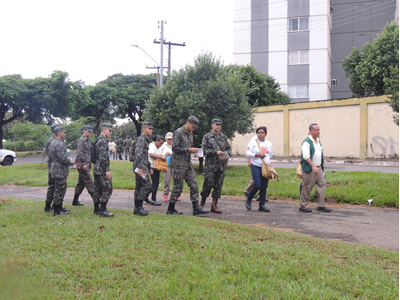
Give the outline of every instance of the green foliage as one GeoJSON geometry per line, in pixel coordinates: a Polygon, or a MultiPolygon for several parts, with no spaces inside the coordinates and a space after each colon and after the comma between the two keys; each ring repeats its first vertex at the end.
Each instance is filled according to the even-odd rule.
{"type": "Polygon", "coordinates": [[[107,85],[108,87],[113,88],[117,91],[117,95],[115,111],[115,115],[120,118],[124,118],[129,117],[135,125],[136,129],[135,135],[141,135],[141,127],[142,117],[145,107],[146,102],[148,101],[153,90],[157,83],[157,78],[155,74],[151,75],[124,75],[119,73],[108,77],[106,80],[100,82],[99,84],[107,85]]]}
{"type": "Polygon", "coordinates": [[[398,113],[398,99],[399,79],[398,75],[399,57],[399,25],[395,22],[388,24],[373,42],[365,44],[361,52],[356,48],[353,49],[349,56],[345,58],[342,64],[346,75],[350,80],[349,86],[355,97],[375,95],[391,94],[390,102],[395,113],[398,113]]]}
{"type": "Polygon", "coordinates": [[[120,125],[113,126],[113,137],[116,141],[117,136],[119,136],[121,135],[124,140],[125,140],[128,135],[132,140],[136,139],[137,135],[137,133],[135,125],[133,122],[128,122],[120,125]]]}
{"type": "Polygon", "coordinates": [[[40,150],[44,147],[49,136],[51,136],[51,129],[49,126],[41,124],[34,124],[30,122],[24,123],[17,123],[12,127],[11,132],[13,136],[16,141],[16,147],[17,151],[27,151],[40,150]]]}
{"type": "MultiPolygon", "coordinates": [[[[67,131],[65,138],[65,143],[69,149],[76,149],[76,140],[81,137],[83,133],[82,129],[84,125],[93,125],[89,123],[89,118],[81,118],[77,120],[68,124],[63,124],[64,129],[67,131]]],[[[95,141],[95,137],[92,133],[91,141],[93,142],[95,141]]]]}
{"type": "Polygon", "coordinates": [[[236,132],[243,134],[251,132],[254,118],[251,107],[246,98],[247,85],[232,68],[225,67],[222,62],[210,53],[205,53],[195,57],[194,66],[188,65],[172,74],[171,78],[163,88],[154,90],[146,107],[144,118],[153,122],[154,134],[164,135],[169,131],[173,132],[185,124],[188,117],[193,114],[199,119],[200,123],[194,134],[194,146],[200,146],[203,135],[211,130],[211,120],[216,117],[223,120],[222,130],[229,138],[233,138],[236,132]]]}
{"type": "Polygon", "coordinates": [[[246,94],[249,104],[256,107],[261,106],[265,106],[290,103],[291,99],[285,92],[281,91],[280,85],[275,80],[272,76],[256,71],[255,67],[250,65],[242,66],[234,65],[229,67],[240,75],[242,79],[248,86],[246,94]]]}

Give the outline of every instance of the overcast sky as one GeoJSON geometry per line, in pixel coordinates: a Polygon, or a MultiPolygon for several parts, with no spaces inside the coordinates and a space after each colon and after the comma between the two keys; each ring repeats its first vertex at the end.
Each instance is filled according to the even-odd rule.
{"type": "MultiPolygon", "coordinates": [[[[82,80],[87,84],[93,85],[115,73],[130,74],[148,74],[156,71],[146,69],[146,65],[151,66],[156,64],[141,50],[130,45],[137,44],[159,63],[160,59],[160,45],[152,42],[161,37],[158,21],[165,20],[164,35],[165,40],[177,43],[186,43],[186,47],[174,47],[172,51],[172,69],[178,69],[187,64],[193,64],[194,57],[203,51],[211,51],[227,64],[233,63],[233,28],[234,0],[204,0],[200,1],[182,0],[140,0],[116,0],[112,1],[74,0],[67,1],[51,0],[10,0],[0,2],[0,26],[1,30],[0,47],[0,76],[11,74],[20,74],[25,78],[46,77],[56,70],[68,71],[71,80],[82,80]]],[[[168,50],[164,50],[164,65],[167,65],[168,50]]]]}

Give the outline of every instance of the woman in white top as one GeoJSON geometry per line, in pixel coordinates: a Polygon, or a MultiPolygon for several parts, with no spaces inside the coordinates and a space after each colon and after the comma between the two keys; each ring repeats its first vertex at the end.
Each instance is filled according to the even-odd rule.
{"type": "Polygon", "coordinates": [[[110,139],[112,140],[108,143],[109,155],[109,159],[111,156],[112,155],[113,155],[113,159],[115,160],[116,154],[116,150],[114,153],[113,150],[116,149],[116,144],[114,143],[114,139],[110,139]]]}
{"type": "Polygon", "coordinates": [[[254,181],[254,185],[247,197],[246,202],[246,208],[251,211],[251,202],[254,195],[259,191],[260,199],[259,207],[259,211],[267,212],[271,211],[265,207],[266,197],[266,190],[268,186],[268,180],[262,176],[262,159],[265,163],[270,164],[270,160],[272,157],[273,150],[272,143],[265,138],[267,134],[267,128],[264,126],[262,126],[257,128],[256,132],[257,136],[251,139],[248,145],[246,152],[246,157],[251,158],[251,168],[252,176],[254,181]]]}
{"type": "MultiPolygon", "coordinates": [[[[166,160],[165,156],[162,156],[160,151],[160,147],[162,146],[165,141],[164,137],[160,136],[157,136],[155,141],[154,142],[154,143],[149,144],[149,149],[148,153],[149,157],[149,161],[151,165],[152,169],[154,165],[154,159],[160,159],[166,161],[166,160]]],[[[162,204],[158,202],[157,202],[156,198],[157,190],[159,185],[160,171],[158,170],[153,169],[153,174],[151,175],[152,183],[151,191],[152,199],[150,202],[151,205],[159,206],[162,204]]]]}

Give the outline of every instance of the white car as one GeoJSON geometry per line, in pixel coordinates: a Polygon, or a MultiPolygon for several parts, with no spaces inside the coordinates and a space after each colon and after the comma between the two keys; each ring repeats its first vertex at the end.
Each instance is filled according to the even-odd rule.
{"type": "Polygon", "coordinates": [[[8,150],[0,148],[0,164],[2,164],[4,166],[10,166],[15,162],[17,161],[17,157],[15,152],[13,151],[8,150]]]}

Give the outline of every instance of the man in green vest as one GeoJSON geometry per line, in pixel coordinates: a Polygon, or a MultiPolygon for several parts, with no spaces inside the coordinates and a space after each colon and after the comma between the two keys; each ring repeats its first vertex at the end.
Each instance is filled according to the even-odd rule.
{"type": "Polygon", "coordinates": [[[318,196],[318,206],[317,210],[319,211],[328,213],[332,210],[326,207],[325,206],[325,192],[326,186],[325,175],[323,171],[323,148],[319,139],[320,133],[320,128],[315,122],[309,126],[310,135],[303,141],[301,151],[302,179],[302,186],[300,206],[299,210],[302,212],[311,213],[311,209],[307,207],[309,202],[311,191],[315,184],[318,196]]]}

